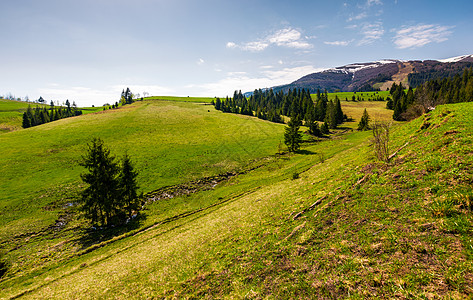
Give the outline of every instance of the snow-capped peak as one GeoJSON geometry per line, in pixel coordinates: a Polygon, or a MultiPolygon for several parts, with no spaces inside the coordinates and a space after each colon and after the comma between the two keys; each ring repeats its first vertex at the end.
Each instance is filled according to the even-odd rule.
{"type": "Polygon", "coordinates": [[[339,73],[343,73],[347,74],[351,73],[354,74],[354,73],[364,69],[373,68],[379,67],[380,65],[396,63],[400,61],[392,60],[381,60],[376,62],[368,63],[358,63],[346,65],[341,67],[333,68],[326,70],[325,72],[339,73]]]}
{"type": "Polygon", "coordinates": [[[463,56],[459,56],[445,59],[438,60],[439,62],[448,63],[458,62],[467,58],[473,58],[473,55],[461,55],[463,56]]]}

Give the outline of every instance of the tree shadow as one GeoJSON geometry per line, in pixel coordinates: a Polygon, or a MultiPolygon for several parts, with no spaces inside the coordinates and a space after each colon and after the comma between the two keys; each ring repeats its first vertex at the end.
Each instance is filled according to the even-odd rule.
{"type": "Polygon", "coordinates": [[[304,149],[302,150],[297,151],[298,154],[307,155],[314,155],[317,153],[309,150],[304,149]]]}
{"type": "Polygon", "coordinates": [[[145,212],[141,211],[135,218],[131,219],[126,223],[114,226],[115,225],[111,225],[106,227],[94,227],[90,226],[86,228],[83,228],[78,241],[82,249],[82,250],[99,243],[105,242],[112,239],[131,231],[136,230],[143,226],[144,222],[147,217],[145,212]]]}

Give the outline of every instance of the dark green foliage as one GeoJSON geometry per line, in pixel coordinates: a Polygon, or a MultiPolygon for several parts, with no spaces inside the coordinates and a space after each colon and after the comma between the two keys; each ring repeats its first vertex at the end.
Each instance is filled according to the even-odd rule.
{"type": "Polygon", "coordinates": [[[134,211],[138,211],[140,207],[140,204],[137,193],[138,187],[136,180],[138,173],[135,171],[129,156],[125,154],[122,160],[121,171],[119,178],[119,184],[121,191],[121,196],[123,200],[123,208],[126,213],[128,218],[131,218],[134,211]]]}
{"type": "Polygon", "coordinates": [[[215,102],[215,108],[216,110],[220,110],[221,106],[221,102],[220,98],[217,98],[215,102]]]}
{"type": "MultiPolygon", "coordinates": [[[[134,102],[133,98],[133,94],[129,88],[127,86],[127,89],[122,91],[120,99],[120,104],[122,105],[131,104],[134,102]]],[[[118,108],[118,103],[116,103],[115,106],[115,108],[118,108]]]]}
{"type": "MultiPolygon", "coordinates": [[[[281,91],[276,93],[271,89],[263,91],[260,89],[254,91],[252,95],[248,98],[239,91],[234,92],[233,98],[228,97],[224,100],[217,99],[214,104],[216,109],[229,113],[234,113],[258,117],[258,118],[278,123],[283,123],[282,116],[287,116],[298,115],[308,123],[310,119],[317,121],[324,121],[327,113],[328,99],[327,92],[323,93],[318,91],[315,103],[312,99],[309,90],[299,89],[289,90],[286,95],[281,91]]],[[[334,105],[336,124],[343,123],[343,114],[339,100],[337,98],[334,105]]]]}
{"type": "Polygon", "coordinates": [[[88,173],[82,174],[81,178],[88,186],[81,192],[81,208],[86,218],[90,220],[93,225],[100,225],[104,226],[108,225],[121,223],[125,221],[127,217],[131,217],[132,212],[138,210],[139,206],[136,193],[138,188],[136,182],[137,173],[135,172],[128,155],[125,155],[121,167],[116,161],[115,157],[111,155],[110,150],[105,147],[102,139],[94,138],[91,143],[85,156],[83,156],[80,165],[87,169],[88,173]]]}
{"type": "Polygon", "coordinates": [[[306,126],[309,128],[309,132],[311,135],[318,136],[318,137],[322,135],[318,123],[315,118],[315,116],[316,115],[312,114],[309,116],[309,120],[306,122],[306,126]]]}
{"type": "Polygon", "coordinates": [[[461,76],[457,73],[453,78],[447,78],[431,80],[417,87],[415,91],[410,88],[406,94],[402,85],[393,84],[391,89],[392,101],[388,100],[387,107],[394,110],[393,115],[393,120],[410,120],[426,112],[431,110],[440,104],[444,104],[464,102],[469,102],[473,101],[473,71],[466,68],[461,76]]]}
{"type": "Polygon", "coordinates": [[[330,133],[329,128],[329,126],[327,122],[325,121],[320,127],[321,134],[328,134],[330,133]]]}
{"type": "Polygon", "coordinates": [[[358,130],[361,131],[369,130],[370,129],[369,124],[370,119],[366,109],[364,109],[364,111],[360,121],[358,124],[358,130]]]}
{"type": "Polygon", "coordinates": [[[299,130],[302,123],[298,115],[291,117],[291,119],[288,123],[286,128],[285,129],[284,138],[284,142],[288,148],[289,152],[295,152],[299,150],[300,148],[300,144],[302,141],[302,135],[300,131],[299,130]]]}
{"type": "Polygon", "coordinates": [[[42,107],[37,107],[33,109],[29,106],[27,110],[23,115],[23,119],[22,124],[23,128],[26,128],[35,126],[65,118],[82,115],[82,111],[75,106],[75,102],[71,108],[69,100],[66,100],[67,107],[54,107],[54,104],[51,100],[50,108],[42,107]]]}
{"type": "Polygon", "coordinates": [[[337,123],[337,119],[336,108],[333,102],[334,101],[329,101],[326,112],[325,120],[330,128],[332,129],[336,129],[338,124],[337,123]]]}
{"type": "Polygon", "coordinates": [[[8,270],[9,266],[8,262],[7,261],[4,256],[4,254],[0,252],[0,278],[2,278],[8,270]]]}
{"type": "Polygon", "coordinates": [[[429,81],[436,80],[440,81],[445,78],[452,78],[457,75],[461,75],[465,69],[473,67],[473,63],[469,62],[453,63],[449,63],[449,64],[437,62],[437,66],[433,66],[428,68],[424,71],[417,71],[408,75],[408,80],[409,86],[414,87],[414,88],[424,84],[429,81]]]}

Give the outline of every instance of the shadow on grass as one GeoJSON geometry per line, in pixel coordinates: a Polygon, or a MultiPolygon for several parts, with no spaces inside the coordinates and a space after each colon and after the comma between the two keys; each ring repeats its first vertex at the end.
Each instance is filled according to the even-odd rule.
{"type": "Polygon", "coordinates": [[[305,150],[301,150],[297,151],[297,154],[310,155],[314,155],[317,153],[309,150],[303,149],[305,150]]]}
{"type": "Polygon", "coordinates": [[[144,223],[146,219],[146,215],[144,212],[140,212],[135,218],[130,220],[128,223],[115,226],[111,225],[106,227],[88,227],[83,229],[81,233],[81,237],[78,241],[82,248],[85,249],[96,244],[102,243],[125,234],[132,231],[139,229],[144,223]]]}

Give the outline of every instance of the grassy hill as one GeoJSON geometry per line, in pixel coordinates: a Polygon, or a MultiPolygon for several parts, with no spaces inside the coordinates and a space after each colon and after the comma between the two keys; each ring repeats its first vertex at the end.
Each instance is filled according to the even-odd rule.
{"type": "MultiPolygon", "coordinates": [[[[42,107],[49,107],[49,105],[19,101],[3,99],[0,99],[0,134],[21,129],[22,127],[22,118],[23,114],[27,109],[29,105],[33,108],[37,106],[42,107]]],[[[100,107],[91,107],[87,108],[81,108],[84,114],[96,112],[103,109],[100,107]]]]}
{"type": "MultiPolygon", "coordinates": [[[[1,135],[0,202],[2,206],[2,244],[12,265],[9,273],[0,283],[2,298],[21,296],[29,298],[276,298],[430,298],[441,297],[464,298],[473,293],[472,200],[471,184],[473,159],[471,149],[473,104],[462,104],[439,107],[430,114],[406,124],[394,124],[391,136],[391,152],[401,149],[389,164],[376,162],[370,146],[370,132],[353,132],[322,141],[305,143],[301,152],[294,155],[275,155],[284,126],[239,115],[224,114],[202,104],[150,100],[102,113],[67,119],[28,129],[1,135]],[[77,160],[84,151],[84,145],[92,136],[101,136],[116,155],[127,149],[140,171],[139,182],[145,192],[173,184],[181,184],[207,176],[238,170],[240,174],[221,181],[211,189],[147,203],[143,218],[125,228],[93,231],[75,218],[73,202],[79,188],[77,160]]],[[[352,109],[362,111],[363,105],[352,109]]]]}

